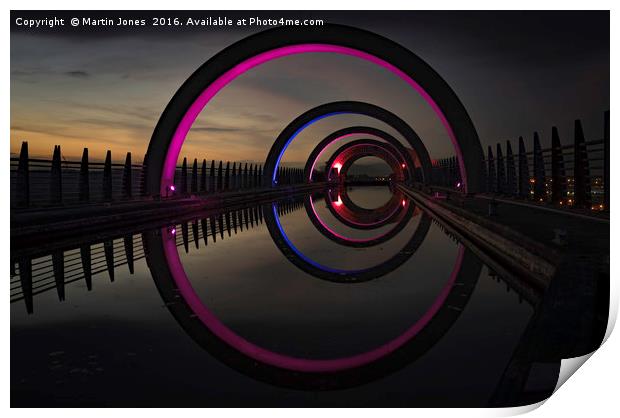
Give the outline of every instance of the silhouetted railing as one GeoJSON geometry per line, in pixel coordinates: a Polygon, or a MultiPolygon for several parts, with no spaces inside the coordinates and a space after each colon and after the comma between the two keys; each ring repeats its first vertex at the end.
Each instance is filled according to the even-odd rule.
{"type": "MultiPolygon", "coordinates": [[[[562,145],[558,129],[554,126],[551,131],[551,147],[542,149],[538,132],[533,133],[532,146],[528,152],[524,138],[519,136],[518,147],[513,147],[510,141],[506,141],[505,149],[499,142],[494,149],[488,145],[483,171],[486,177],[486,192],[490,194],[525,199],[540,203],[547,203],[563,206],[576,207],[599,211],[609,209],[610,186],[609,181],[609,110],[604,115],[604,128],[603,139],[586,140],[580,120],[575,121],[572,145],[562,145]]],[[[434,178],[437,185],[457,189],[461,186],[461,182],[457,158],[452,157],[436,161],[434,165],[434,178]]]]}
{"type": "MultiPolygon", "coordinates": [[[[21,208],[79,204],[140,199],[146,195],[144,188],[144,170],[142,164],[132,164],[132,154],[127,152],[124,163],[113,163],[111,151],[107,151],[104,162],[90,162],[88,148],[84,149],[81,161],[69,161],[62,159],[60,146],[54,146],[52,160],[29,158],[27,142],[23,142],[19,157],[11,157],[11,180],[10,184],[11,208],[21,208]]],[[[203,159],[199,165],[198,159],[194,159],[192,165],[188,167],[188,159],[184,158],[182,164],[176,167],[175,176],[175,194],[180,196],[196,194],[243,190],[264,187],[262,165],[253,163],[226,162],[203,159]]],[[[296,168],[280,167],[276,177],[279,185],[289,185],[303,182],[303,170],[296,168]]]]}

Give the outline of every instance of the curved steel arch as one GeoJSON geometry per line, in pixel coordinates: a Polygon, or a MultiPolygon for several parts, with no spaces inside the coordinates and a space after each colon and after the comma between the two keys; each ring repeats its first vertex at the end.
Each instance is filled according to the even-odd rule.
{"type": "MultiPolygon", "coordinates": [[[[344,181],[346,181],[346,177],[352,165],[360,159],[367,157],[376,157],[381,159],[389,165],[391,169],[393,174],[392,181],[396,181],[401,182],[406,180],[405,172],[401,165],[405,163],[400,163],[396,165],[390,163],[383,158],[382,157],[387,153],[384,149],[382,153],[377,154],[376,152],[369,151],[357,153],[351,157],[346,159],[346,162],[342,166],[340,170],[339,177],[344,181]]],[[[334,175],[331,172],[330,175],[334,175]]]]}
{"type": "MultiPolygon", "coordinates": [[[[196,70],[182,85],[167,105],[154,130],[145,158],[144,171],[146,193],[154,195],[167,195],[173,185],[174,173],[182,145],[197,116],[211,99],[223,88],[241,74],[268,61],[289,55],[305,53],[337,53],[364,59],[391,71],[421,95],[434,111],[443,124],[453,143],[458,159],[465,192],[478,192],[484,189],[482,169],[483,151],[475,128],[465,108],[453,90],[433,68],[411,51],[388,39],[372,32],[343,25],[327,24],[320,27],[279,27],[252,35],[237,42],[218,53],[196,70]]],[[[420,155],[423,169],[429,169],[430,162],[420,155]]],[[[280,156],[272,156],[273,169],[277,167],[280,156]]],[[[284,149],[286,144],[279,143],[278,148],[284,149]]]]}
{"type": "Polygon", "coordinates": [[[395,114],[383,108],[370,103],[355,101],[338,101],[320,105],[307,111],[288,124],[276,139],[269,152],[263,166],[266,184],[275,184],[275,178],[281,157],[286,149],[298,134],[304,129],[317,121],[330,116],[341,114],[352,114],[368,116],[386,123],[402,135],[416,153],[420,161],[424,181],[430,182],[432,178],[432,165],[430,157],[426,148],[417,134],[407,123],[395,114]]]}
{"type": "Polygon", "coordinates": [[[351,126],[353,127],[344,128],[334,132],[326,137],[315,146],[307,160],[304,169],[304,178],[311,182],[313,179],[313,173],[317,162],[326,148],[338,141],[357,134],[370,135],[381,139],[396,148],[407,164],[407,168],[410,173],[410,178],[414,178],[415,162],[408,150],[400,141],[386,131],[377,128],[365,126],[351,126]]]}
{"type": "Polygon", "coordinates": [[[344,178],[352,164],[359,159],[369,156],[375,156],[385,161],[390,167],[395,175],[400,175],[400,181],[405,179],[404,173],[407,172],[411,175],[410,167],[397,150],[391,144],[371,139],[360,139],[345,144],[338,148],[327,161],[326,168],[326,180],[331,181],[334,165],[338,159],[341,164],[339,171],[339,177],[344,178]]]}

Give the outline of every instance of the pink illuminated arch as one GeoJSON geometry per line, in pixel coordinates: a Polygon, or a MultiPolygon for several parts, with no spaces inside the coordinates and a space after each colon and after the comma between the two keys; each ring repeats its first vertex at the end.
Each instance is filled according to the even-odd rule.
{"type": "MultiPolygon", "coordinates": [[[[410,51],[387,39],[367,31],[339,25],[326,25],[325,27],[308,29],[282,27],[266,31],[243,39],[214,57],[196,71],[175,95],[164,112],[153,134],[145,161],[147,193],[167,195],[173,185],[174,173],[182,145],[197,116],[217,93],[240,75],[262,64],[282,57],[305,53],[334,53],[356,57],[373,63],[395,74],[421,95],[438,117],[452,141],[458,159],[464,192],[482,190],[481,174],[483,155],[476,131],[464,107],[447,83],[422,60],[410,51]]],[[[277,155],[270,155],[266,167],[273,178],[285,150],[298,132],[277,146],[277,155]]]]}

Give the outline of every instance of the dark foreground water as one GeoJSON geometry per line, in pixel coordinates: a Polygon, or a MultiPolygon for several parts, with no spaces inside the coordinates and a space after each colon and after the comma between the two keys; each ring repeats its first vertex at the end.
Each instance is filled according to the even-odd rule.
{"type": "Polygon", "coordinates": [[[197,215],[186,222],[173,222],[139,233],[119,231],[116,237],[56,250],[56,275],[51,254],[32,259],[33,300],[24,300],[18,261],[11,282],[11,406],[498,406],[512,393],[532,393],[532,400],[543,399],[555,386],[559,363],[528,365],[526,383],[515,385],[512,376],[519,367],[525,330],[534,313],[534,297],[520,293],[490,270],[478,257],[405,197],[392,194],[388,188],[368,187],[303,196],[277,202],[197,215]],[[92,284],[90,292],[80,247],[89,249],[92,284]]]}

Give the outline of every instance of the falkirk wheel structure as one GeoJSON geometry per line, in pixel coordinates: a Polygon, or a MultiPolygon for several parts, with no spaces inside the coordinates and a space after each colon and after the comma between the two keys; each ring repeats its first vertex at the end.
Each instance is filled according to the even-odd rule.
{"type": "MultiPolygon", "coordinates": [[[[411,89],[419,94],[439,119],[452,143],[458,163],[463,193],[474,193],[484,190],[483,152],[475,127],[464,106],[448,83],[428,64],[413,52],[385,37],[362,29],[336,24],[328,24],[319,28],[278,27],[255,34],[236,42],[215,55],[198,68],[181,86],[165,108],[153,132],[145,159],[145,175],[144,184],[146,193],[155,196],[168,196],[174,188],[174,173],[181,149],[189,131],[200,113],[219,92],[241,75],[262,64],[288,56],[310,53],[318,54],[322,53],[337,54],[358,58],[386,69],[405,82],[411,89]]],[[[337,114],[361,114],[384,122],[399,132],[417,156],[421,182],[428,184],[433,182],[430,157],[422,141],[411,127],[395,114],[369,103],[344,101],[324,104],[302,114],[283,129],[272,145],[264,165],[265,184],[277,185],[277,172],[284,152],[301,131],[318,120],[337,114]]]]}
{"type": "MultiPolygon", "coordinates": [[[[205,62],[182,84],[163,112],[154,130],[145,159],[145,191],[152,196],[169,196],[174,189],[174,174],[182,146],[197,117],[216,95],[239,76],[265,63],[291,55],[329,53],[354,57],[388,70],[424,99],[442,124],[453,145],[463,183],[462,192],[473,193],[484,189],[483,152],[474,126],[465,108],[450,86],[433,68],[410,50],[378,34],[348,26],[328,24],[319,28],[278,27],[252,35],[229,46],[205,62]]],[[[393,373],[426,353],[452,326],[469,300],[482,268],[480,261],[462,245],[458,246],[456,259],[448,280],[422,316],[392,340],[363,352],[341,357],[316,359],[276,352],[246,339],[224,324],[198,295],[187,275],[179,254],[173,229],[165,228],[143,234],[147,263],[159,291],[175,319],[198,344],[220,361],[241,372],[260,380],[281,386],[311,390],[343,389],[367,383],[393,373]]],[[[399,235],[402,239],[394,254],[376,264],[357,269],[334,268],[312,258],[292,242],[280,221],[278,201],[262,205],[262,214],[271,239],[288,261],[313,279],[348,284],[378,280],[388,275],[413,256],[427,236],[432,223],[430,216],[418,209],[414,202],[394,191],[391,199],[381,207],[370,210],[355,205],[345,189],[336,185],[320,194],[312,193],[305,198],[304,206],[310,221],[323,236],[338,244],[350,247],[365,247],[383,244],[399,235]],[[332,228],[325,219],[326,215],[352,230],[371,232],[367,238],[354,238],[332,228]],[[328,210],[317,210],[318,201],[324,201],[328,210]]],[[[396,114],[374,104],[356,101],[335,101],[320,105],[306,111],[287,124],[272,143],[263,167],[263,186],[278,187],[278,170],[285,151],[303,130],[319,120],[342,114],[363,115],[387,125],[401,137],[402,143],[389,134],[376,128],[354,126],[334,132],[318,144],[308,158],[304,172],[304,182],[313,183],[314,169],[321,154],[333,143],[353,135],[364,135],[364,139],[344,144],[331,156],[328,167],[333,168],[341,161],[345,175],[352,162],[363,156],[378,156],[389,164],[398,180],[414,180],[427,184],[433,183],[431,158],[427,147],[412,127],[396,114]]]]}

